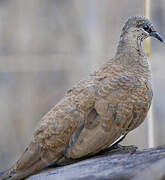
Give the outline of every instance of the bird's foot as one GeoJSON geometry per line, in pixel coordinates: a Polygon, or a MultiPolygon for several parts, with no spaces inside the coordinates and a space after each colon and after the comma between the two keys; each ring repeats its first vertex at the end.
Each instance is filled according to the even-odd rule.
{"type": "Polygon", "coordinates": [[[112,150],[118,151],[127,152],[131,154],[134,154],[138,148],[137,146],[133,145],[127,146],[123,146],[119,144],[116,144],[110,148],[112,148],[112,150]]]}

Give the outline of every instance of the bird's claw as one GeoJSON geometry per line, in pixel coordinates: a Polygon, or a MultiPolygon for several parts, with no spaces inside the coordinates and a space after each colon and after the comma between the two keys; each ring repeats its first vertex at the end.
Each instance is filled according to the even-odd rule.
{"type": "Polygon", "coordinates": [[[112,149],[113,150],[122,151],[123,152],[127,152],[131,154],[134,154],[138,148],[137,146],[133,145],[127,146],[123,146],[119,144],[115,144],[112,149]]]}

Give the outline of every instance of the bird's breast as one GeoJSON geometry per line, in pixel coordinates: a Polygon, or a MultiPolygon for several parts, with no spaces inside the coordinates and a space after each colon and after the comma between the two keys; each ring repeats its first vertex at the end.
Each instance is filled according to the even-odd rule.
{"type": "Polygon", "coordinates": [[[123,131],[123,133],[126,133],[131,130],[139,126],[144,120],[146,116],[150,106],[152,98],[152,90],[150,84],[147,80],[142,79],[136,80],[138,79],[131,77],[135,80],[133,82],[129,81],[126,82],[126,78],[122,77],[118,83],[120,83],[120,87],[119,85],[118,88],[111,90],[108,95],[98,99],[95,104],[95,108],[98,113],[102,118],[103,119],[107,119],[106,124],[106,126],[104,126],[108,131],[108,123],[110,128],[112,125],[113,127],[123,131]]]}

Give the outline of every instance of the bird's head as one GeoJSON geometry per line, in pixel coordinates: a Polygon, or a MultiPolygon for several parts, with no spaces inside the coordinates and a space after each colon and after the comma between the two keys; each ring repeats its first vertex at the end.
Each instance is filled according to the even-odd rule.
{"type": "Polygon", "coordinates": [[[126,22],[122,30],[122,35],[120,36],[124,37],[123,36],[128,34],[132,36],[131,37],[136,39],[137,40],[143,41],[145,39],[151,36],[156,38],[162,42],[163,42],[163,41],[162,37],[158,34],[152,23],[146,18],[142,16],[135,16],[130,18],[126,21],[126,22]]]}

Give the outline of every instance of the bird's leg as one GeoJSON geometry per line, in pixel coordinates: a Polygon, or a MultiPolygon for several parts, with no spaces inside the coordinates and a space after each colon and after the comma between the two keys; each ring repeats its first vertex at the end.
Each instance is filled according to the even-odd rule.
{"type": "Polygon", "coordinates": [[[128,152],[132,154],[136,152],[136,149],[139,148],[133,145],[127,146],[123,146],[119,144],[126,136],[128,134],[124,134],[126,135],[123,135],[114,142],[108,149],[109,150],[115,150],[119,151],[128,152]]]}

